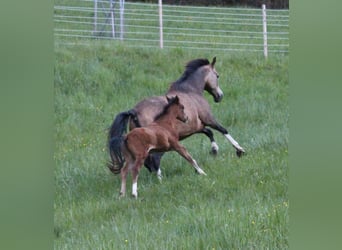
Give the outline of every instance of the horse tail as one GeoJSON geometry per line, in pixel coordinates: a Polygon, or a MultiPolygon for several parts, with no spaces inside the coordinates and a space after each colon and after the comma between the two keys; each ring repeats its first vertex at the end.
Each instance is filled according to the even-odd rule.
{"type": "Polygon", "coordinates": [[[137,127],[140,127],[140,124],[138,120],[137,113],[132,108],[131,110],[119,113],[115,118],[112,124],[109,129],[108,138],[108,145],[111,162],[108,163],[108,167],[113,174],[118,174],[123,166],[125,160],[122,154],[122,145],[124,141],[124,133],[126,132],[129,119],[131,118],[134,122],[137,127]]]}
{"type": "Polygon", "coordinates": [[[119,113],[115,118],[109,130],[108,138],[109,142],[113,137],[122,135],[126,132],[129,119],[131,117],[137,127],[140,127],[140,123],[139,123],[136,111],[133,109],[127,111],[119,113]]]}
{"type": "Polygon", "coordinates": [[[111,172],[115,174],[119,174],[123,166],[125,161],[124,157],[122,153],[122,145],[124,141],[124,136],[120,135],[121,136],[116,136],[112,138],[111,139],[109,142],[109,151],[111,159],[111,162],[108,163],[108,167],[111,172]]]}

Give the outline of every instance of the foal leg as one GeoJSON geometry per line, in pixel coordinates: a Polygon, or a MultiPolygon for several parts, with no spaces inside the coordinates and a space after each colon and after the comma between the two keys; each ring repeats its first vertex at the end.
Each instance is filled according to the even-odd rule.
{"type": "Polygon", "coordinates": [[[177,142],[177,144],[173,147],[176,152],[177,152],[189,162],[195,169],[197,173],[202,175],[206,175],[206,174],[198,165],[196,161],[196,160],[193,159],[184,146],[183,146],[177,142]]]}
{"type": "Polygon", "coordinates": [[[216,155],[218,151],[219,148],[213,136],[213,132],[209,129],[207,128],[203,128],[202,130],[197,133],[202,133],[204,134],[210,139],[211,143],[211,154],[216,155]]]}
{"type": "Polygon", "coordinates": [[[137,184],[139,173],[141,168],[144,161],[145,160],[140,158],[136,160],[134,165],[131,171],[132,171],[132,195],[135,199],[136,198],[138,197],[137,184]]]}
{"type": "Polygon", "coordinates": [[[121,170],[121,184],[120,197],[124,197],[126,192],[126,182],[128,170],[129,166],[128,161],[123,168],[121,170]]]}

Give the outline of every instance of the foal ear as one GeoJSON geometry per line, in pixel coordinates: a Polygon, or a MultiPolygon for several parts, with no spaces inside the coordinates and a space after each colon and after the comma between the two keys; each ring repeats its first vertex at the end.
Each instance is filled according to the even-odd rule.
{"type": "Polygon", "coordinates": [[[177,95],[174,97],[174,103],[178,103],[177,104],[179,103],[179,99],[177,95]]]}
{"type": "Polygon", "coordinates": [[[213,59],[213,60],[211,64],[212,67],[214,67],[214,65],[216,62],[216,55],[213,59]]]}
{"type": "Polygon", "coordinates": [[[170,103],[172,100],[172,96],[171,98],[166,95],[167,102],[170,103]]]}

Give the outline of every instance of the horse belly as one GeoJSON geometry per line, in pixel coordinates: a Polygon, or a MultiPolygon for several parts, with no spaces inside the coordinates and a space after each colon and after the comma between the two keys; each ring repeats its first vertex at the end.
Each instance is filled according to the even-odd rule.
{"type": "Polygon", "coordinates": [[[204,126],[200,120],[193,116],[188,116],[189,118],[187,123],[183,123],[181,122],[177,123],[177,130],[179,134],[179,138],[182,139],[183,139],[203,129],[204,126]]]}

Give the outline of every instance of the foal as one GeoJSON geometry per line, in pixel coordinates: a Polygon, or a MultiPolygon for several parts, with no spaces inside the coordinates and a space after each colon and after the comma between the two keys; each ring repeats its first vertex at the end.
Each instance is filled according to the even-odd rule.
{"type": "Polygon", "coordinates": [[[137,183],[139,172],[150,151],[155,152],[164,152],[173,150],[177,152],[187,160],[194,168],[200,174],[206,175],[206,173],[199,167],[197,163],[190,155],[184,146],[179,143],[179,135],[176,129],[177,120],[183,122],[187,122],[187,117],[184,111],[184,106],[179,101],[178,96],[167,98],[168,103],[160,114],[156,116],[155,121],[149,125],[145,127],[136,128],[132,130],[125,136],[120,136],[109,139],[109,148],[112,161],[108,166],[113,173],[121,173],[121,187],[120,196],[124,196],[126,191],[126,179],[128,171],[130,170],[132,174],[132,193],[133,197],[137,198],[137,183]]]}

